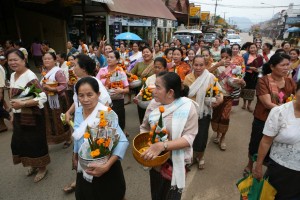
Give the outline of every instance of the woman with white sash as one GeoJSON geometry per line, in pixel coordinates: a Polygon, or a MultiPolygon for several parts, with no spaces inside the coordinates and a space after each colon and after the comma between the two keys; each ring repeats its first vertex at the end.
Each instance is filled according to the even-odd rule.
{"type": "Polygon", "coordinates": [[[46,70],[46,74],[43,78],[41,82],[42,86],[46,93],[48,98],[48,102],[45,111],[46,124],[46,128],[47,138],[48,144],[57,144],[65,142],[64,147],[68,144],[68,147],[71,143],[70,138],[70,134],[71,134],[69,125],[64,125],[60,118],[61,113],[65,113],[70,106],[67,99],[65,92],[67,88],[67,81],[64,73],[56,64],[56,55],[53,53],[45,53],[43,57],[43,63],[46,70]],[[59,83],[57,87],[52,87],[46,83],[53,82],[59,83]]]}
{"type": "Polygon", "coordinates": [[[147,108],[143,122],[140,128],[140,133],[149,132],[151,126],[158,122],[160,115],[159,106],[163,105],[165,110],[162,116],[164,125],[169,133],[168,137],[168,141],[160,142],[151,145],[142,155],[143,159],[150,160],[155,158],[163,151],[171,151],[171,156],[169,161],[173,166],[172,176],[171,180],[167,180],[160,174],[161,166],[150,169],[150,175],[151,195],[153,200],[160,199],[181,199],[182,191],[185,186],[185,165],[191,163],[192,157],[192,145],[198,129],[198,123],[197,106],[195,102],[185,97],[181,97],[183,94],[181,88],[181,79],[175,72],[161,72],[156,79],[156,87],[153,93],[154,94],[154,98],[147,108]]]}
{"type": "MultiPolygon", "coordinates": [[[[205,98],[207,89],[210,85],[214,85],[216,77],[207,70],[207,62],[204,57],[205,56],[196,55],[193,60],[192,66],[193,72],[189,74],[185,77],[184,84],[185,85],[189,86],[189,93],[188,97],[197,102],[199,106],[198,111],[199,118],[198,119],[198,125],[199,129],[193,144],[193,148],[198,166],[199,169],[204,169],[204,165],[205,163],[204,158],[204,154],[206,147],[208,136],[209,129],[212,113],[212,108],[217,106],[223,102],[223,97],[222,93],[216,97],[217,101],[209,105],[203,102],[205,98]]],[[[217,81],[217,87],[221,90],[219,83],[217,81]]]]}
{"type": "Polygon", "coordinates": [[[80,148],[84,141],[84,137],[83,136],[86,131],[87,125],[91,126],[99,123],[99,118],[97,117],[99,110],[106,110],[109,108],[98,102],[99,94],[100,96],[98,81],[91,77],[86,77],[79,80],[75,86],[75,90],[78,95],[78,98],[82,106],[78,107],[75,112],[74,129],[73,138],[74,136],[74,151],[73,164],[77,171],[76,189],[75,193],[76,199],[109,199],[120,200],[124,198],[126,189],[125,181],[120,160],[124,158],[125,153],[129,143],[125,135],[118,124],[117,116],[112,124],[112,127],[116,128],[118,133],[120,136],[119,142],[113,151],[111,156],[105,164],[94,163],[90,163],[84,172],[78,162],[78,153],[80,148]]]}

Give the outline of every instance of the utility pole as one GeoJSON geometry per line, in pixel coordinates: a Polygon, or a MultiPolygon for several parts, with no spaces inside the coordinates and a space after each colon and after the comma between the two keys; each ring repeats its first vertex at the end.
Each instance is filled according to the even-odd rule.
{"type": "Polygon", "coordinates": [[[216,12],[218,4],[217,1],[219,0],[216,0],[215,3],[215,9],[214,18],[213,25],[215,25],[216,21],[215,23],[216,17],[216,12]]]}
{"type": "Polygon", "coordinates": [[[226,21],[225,14],[229,12],[223,12],[224,14],[224,21],[226,21]]]}

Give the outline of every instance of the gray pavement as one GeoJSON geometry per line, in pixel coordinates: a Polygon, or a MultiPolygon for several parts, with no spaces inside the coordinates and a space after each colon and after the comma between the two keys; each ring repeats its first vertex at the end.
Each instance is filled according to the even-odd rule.
{"type": "MultiPolygon", "coordinates": [[[[226,137],[227,149],[225,152],[221,152],[217,146],[212,141],[214,136],[211,131],[205,157],[206,165],[205,169],[201,171],[197,169],[197,166],[192,166],[192,170],[187,175],[187,180],[186,187],[183,194],[183,200],[228,200],[239,199],[239,194],[235,184],[242,176],[242,172],[247,162],[247,152],[253,115],[237,106],[232,109],[230,127],[226,137]]],[[[11,125],[9,131],[0,134],[0,175],[1,179],[0,184],[0,200],[52,200],[75,199],[74,194],[64,194],[62,188],[73,180],[75,180],[75,171],[71,171],[71,164],[72,148],[62,149],[62,144],[49,146],[51,162],[48,168],[48,173],[47,178],[38,183],[33,183],[33,177],[25,177],[26,169],[20,165],[13,166],[12,161],[10,146],[12,132],[11,125]]],[[[132,138],[139,133],[137,108],[134,104],[126,105],[126,130],[130,135],[130,146],[122,163],[123,168],[127,185],[126,198],[128,200],[150,199],[149,174],[134,159],[132,155],[132,138]]],[[[247,34],[242,34],[243,41],[252,41],[247,34]]]]}

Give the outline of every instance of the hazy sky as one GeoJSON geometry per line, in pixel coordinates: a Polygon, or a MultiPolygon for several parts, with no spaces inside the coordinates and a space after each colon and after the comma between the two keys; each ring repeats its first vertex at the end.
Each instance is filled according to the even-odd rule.
{"type": "MultiPolygon", "coordinates": [[[[274,8],[274,14],[281,11],[282,10],[287,9],[289,3],[294,3],[294,5],[300,5],[300,0],[218,0],[218,4],[222,4],[217,7],[217,14],[224,18],[224,12],[226,12],[225,15],[226,20],[230,17],[248,17],[252,22],[256,23],[258,22],[267,20],[271,18],[273,13],[273,8],[266,8],[262,9],[256,8],[250,8],[253,7],[264,7],[281,6],[285,6],[287,7],[274,8]],[[246,6],[250,6],[247,8],[233,8],[220,6],[223,5],[246,6]],[[264,5],[260,3],[270,4],[268,5],[264,5]]],[[[216,1],[214,0],[190,0],[190,3],[199,3],[199,4],[203,3],[201,6],[201,11],[209,11],[212,13],[214,13],[215,6],[214,5],[216,1]],[[212,5],[203,5],[205,4],[214,4],[212,5]]],[[[294,8],[300,9],[300,6],[295,6],[294,8]]]]}

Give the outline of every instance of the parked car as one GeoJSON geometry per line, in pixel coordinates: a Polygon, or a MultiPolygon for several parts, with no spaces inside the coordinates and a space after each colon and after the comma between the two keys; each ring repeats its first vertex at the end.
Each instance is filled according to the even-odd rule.
{"type": "Polygon", "coordinates": [[[218,38],[218,34],[215,32],[207,32],[205,33],[204,34],[204,35],[203,39],[205,43],[213,43],[216,38],[218,38]]]}
{"type": "Polygon", "coordinates": [[[202,33],[202,31],[195,29],[185,29],[183,30],[179,30],[174,33],[174,38],[179,39],[181,40],[182,44],[186,45],[188,44],[192,45],[191,44],[197,41],[199,37],[202,33]]]}
{"type": "Polygon", "coordinates": [[[233,44],[239,44],[241,46],[242,45],[242,41],[239,35],[237,34],[228,34],[226,38],[226,40],[227,38],[230,42],[231,47],[233,44]]]}

